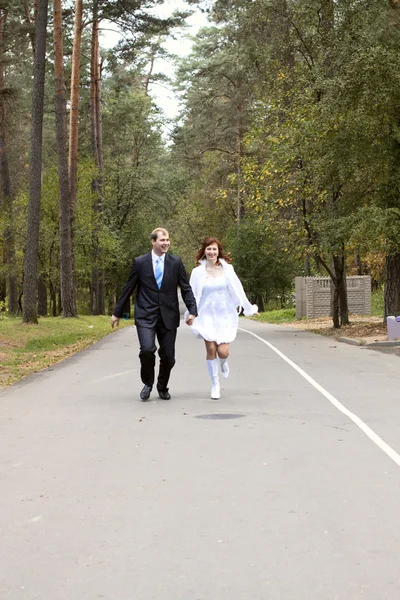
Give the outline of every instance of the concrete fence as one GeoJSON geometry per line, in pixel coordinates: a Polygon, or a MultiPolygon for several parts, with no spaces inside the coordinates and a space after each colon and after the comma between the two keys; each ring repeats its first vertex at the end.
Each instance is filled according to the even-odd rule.
{"type": "MultiPolygon", "coordinates": [[[[295,277],[295,284],[296,319],[301,319],[302,317],[313,318],[328,316],[332,316],[332,283],[330,278],[326,277],[295,277]]],[[[370,315],[371,311],[371,280],[370,276],[353,276],[346,278],[347,285],[348,307],[350,313],[362,315],[370,315]]]]}

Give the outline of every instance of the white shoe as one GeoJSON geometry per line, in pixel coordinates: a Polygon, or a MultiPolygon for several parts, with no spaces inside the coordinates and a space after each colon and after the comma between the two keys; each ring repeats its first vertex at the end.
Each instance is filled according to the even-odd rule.
{"type": "Polygon", "coordinates": [[[229,368],[228,359],[220,359],[220,367],[222,376],[226,379],[228,378],[230,370],[229,368]]]}
{"type": "Polygon", "coordinates": [[[212,380],[211,399],[219,399],[220,397],[220,387],[219,382],[217,377],[213,377],[212,380]]]}

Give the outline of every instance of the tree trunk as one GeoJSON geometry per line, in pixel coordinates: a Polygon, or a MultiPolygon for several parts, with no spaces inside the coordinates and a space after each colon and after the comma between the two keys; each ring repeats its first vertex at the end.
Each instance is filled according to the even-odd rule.
{"type": "Polygon", "coordinates": [[[340,319],[339,292],[339,288],[336,281],[332,280],[331,284],[332,288],[332,313],[333,325],[335,329],[340,329],[340,319]]]}
{"type": "Polygon", "coordinates": [[[13,315],[19,314],[18,293],[18,289],[16,271],[15,244],[15,237],[11,229],[9,234],[6,238],[7,242],[7,249],[5,257],[8,269],[8,275],[7,279],[8,283],[8,314],[13,315]]]}
{"type": "Polygon", "coordinates": [[[159,49],[160,43],[160,37],[157,43],[157,44],[151,46],[150,64],[149,69],[144,81],[144,90],[146,95],[149,95],[149,87],[154,67],[155,58],[158,47],[159,49]]]}
{"type": "Polygon", "coordinates": [[[349,319],[348,303],[347,288],[346,276],[343,274],[339,284],[339,296],[340,316],[340,320],[341,326],[349,325],[350,322],[349,319]]]}
{"type": "Polygon", "coordinates": [[[57,314],[58,316],[62,314],[63,312],[62,299],[61,292],[61,288],[57,288],[57,314]]]}
{"type": "Polygon", "coordinates": [[[83,3],[83,0],[76,0],[75,7],[74,38],[73,42],[72,63],[71,83],[70,112],[69,152],[69,173],[71,197],[72,219],[74,224],[77,198],[78,165],[79,111],[80,87],[80,74],[81,52],[83,3]]]}
{"type": "MultiPolygon", "coordinates": [[[[35,35],[33,30],[32,29],[32,24],[30,14],[29,1],[27,0],[23,0],[24,14],[26,23],[28,28],[30,40],[32,47],[32,51],[34,55],[35,49],[35,35]]],[[[36,10],[35,12],[35,18],[36,16],[36,10]]]]}
{"type": "Polygon", "coordinates": [[[104,269],[102,268],[100,272],[99,291],[99,311],[101,315],[105,315],[106,314],[105,307],[105,292],[104,269]]]}
{"type": "Polygon", "coordinates": [[[334,328],[340,328],[341,324],[348,324],[347,293],[347,288],[345,278],[345,259],[344,254],[339,256],[333,254],[331,258],[331,268],[322,256],[316,254],[315,256],[318,260],[329,276],[331,281],[331,310],[334,328]],[[341,318],[341,306],[343,310],[343,315],[341,318]]]}
{"type": "Polygon", "coordinates": [[[258,294],[256,300],[256,302],[258,307],[258,311],[260,312],[264,312],[265,310],[265,306],[264,299],[262,294],[258,294]]]}
{"type": "MultiPolygon", "coordinates": [[[[91,302],[90,313],[93,315],[100,315],[99,296],[99,283],[100,279],[99,274],[99,269],[97,264],[93,264],[92,268],[91,285],[91,302]]],[[[97,260],[96,249],[95,244],[97,243],[93,239],[93,251],[92,260],[97,260]]]]}
{"type": "Polygon", "coordinates": [[[237,182],[237,223],[239,228],[245,217],[245,201],[243,191],[243,185],[242,166],[244,151],[244,138],[245,130],[243,122],[244,116],[243,114],[244,110],[242,98],[242,83],[241,76],[239,75],[237,87],[238,100],[236,104],[236,138],[237,182]]]}
{"type": "MultiPolygon", "coordinates": [[[[103,167],[103,159],[102,116],[101,93],[101,83],[102,65],[100,59],[100,53],[99,38],[97,33],[97,46],[98,48],[97,55],[96,106],[97,156],[97,160],[99,175],[99,199],[97,206],[98,218],[101,218],[102,207],[103,185],[102,177],[103,167]]],[[[97,242],[98,248],[97,252],[98,256],[99,272],[98,299],[98,314],[105,315],[105,290],[104,281],[105,275],[103,265],[103,250],[97,242]]]]}
{"type": "Polygon", "coordinates": [[[54,0],[54,41],[55,63],[55,79],[56,95],[55,99],[56,121],[56,137],[58,161],[58,168],[60,203],[60,278],[63,313],[63,317],[77,317],[76,311],[75,290],[73,272],[73,259],[71,225],[71,202],[68,169],[66,119],[66,103],[64,93],[65,86],[64,81],[62,27],[61,0],[54,0]]]}
{"type": "Polygon", "coordinates": [[[358,252],[356,252],[355,257],[355,264],[358,276],[362,276],[363,274],[363,267],[360,255],[358,252]]]}
{"type": "Polygon", "coordinates": [[[384,322],[388,316],[400,316],[400,253],[392,255],[388,255],[386,258],[385,269],[386,273],[384,293],[384,322]]]}
{"type": "Polygon", "coordinates": [[[102,120],[101,116],[100,71],[99,36],[98,7],[96,0],[93,7],[92,45],[91,48],[91,87],[90,102],[91,108],[90,112],[91,116],[91,146],[92,154],[97,170],[96,176],[92,181],[93,201],[92,205],[93,215],[92,242],[92,270],[91,293],[91,314],[95,315],[104,314],[104,286],[101,285],[102,276],[101,261],[101,250],[99,246],[98,231],[98,221],[101,210],[101,175],[103,159],[102,154],[102,120]]]}
{"type": "Polygon", "coordinates": [[[48,312],[47,301],[47,288],[45,282],[45,277],[42,273],[38,279],[38,316],[47,316],[48,312]]]}
{"type": "Polygon", "coordinates": [[[50,302],[51,306],[50,307],[50,311],[52,316],[55,317],[57,316],[57,310],[56,291],[50,279],[49,285],[50,287],[50,302]]]}
{"type": "Polygon", "coordinates": [[[8,13],[6,10],[0,9],[0,167],[3,205],[7,224],[4,231],[4,262],[6,267],[8,286],[8,314],[18,314],[18,300],[16,270],[15,247],[15,240],[13,228],[13,202],[6,141],[6,120],[4,96],[5,86],[4,61],[4,29],[8,13]]]}
{"type": "MultiPolygon", "coordinates": [[[[4,312],[5,310],[5,303],[7,295],[6,279],[4,276],[0,275],[0,312],[4,312]]],[[[0,261],[2,261],[5,265],[4,247],[4,243],[0,241],[0,261]]],[[[2,210],[2,201],[0,196],[0,214],[2,210]]]]}
{"type": "Polygon", "coordinates": [[[96,162],[99,172],[99,177],[100,191],[102,186],[103,155],[102,136],[102,117],[101,94],[101,81],[102,65],[100,61],[99,31],[99,27],[97,24],[97,48],[96,71],[96,78],[95,82],[96,90],[95,98],[96,106],[95,116],[96,122],[96,153],[97,157],[96,162]]]}
{"type": "MultiPolygon", "coordinates": [[[[92,154],[96,167],[99,167],[98,145],[97,141],[98,133],[97,129],[98,125],[97,118],[97,108],[98,104],[97,99],[97,95],[98,89],[97,85],[99,58],[99,37],[97,11],[97,0],[95,0],[93,8],[93,18],[91,44],[91,68],[90,91],[90,107],[91,129],[91,148],[92,154]]],[[[98,186],[98,179],[93,181],[93,186],[97,192],[98,186]]]]}
{"type": "Polygon", "coordinates": [[[340,318],[340,322],[341,326],[349,324],[349,313],[348,308],[347,287],[346,275],[345,262],[345,258],[344,254],[340,256],[333,256],[334,269],[335,271],[338,290],[339,300],[340,318]]]}
{"type": "MultiPolygon", "coordinates": [[[[98,133],[97,126],[98,126],[96,113],[97,109],[97,97],[98,57],[98,31],[97,8],[97,2],[95,2],[93,9],[92,41],[91,46],[91,71],[90,104],[91,126],[91,145],[92,155],[97,168],[99,164],[97,137],[98,133]]],[[[100,314],[99,299],[99,248],[97,232],[97,218],[100,192],[99,177],[99,171],[92,180],[93,203],[92,204],[93,215],[92,234],[92,265],[91,288],[91,307],[90,311],[92,315],[96,315],[100,314]]]]}
{"type": "Polygon", "coordinates": [[[349,324],[348,304],[347,297],[347,289],[345,267],[345,259],[344,255],[333,255],[332,259],[334,275],[334,279],[333,283],[335,290],[333,295],[337,294],[338,302],[338,307],[340,318],[340,326],[349,324]]]}
{"type": "Polygon", "coordinates": [[[34,76],[33,85],[31,144],[30,159],[30,182],[28,216],[27,241],[24,270],[24,280],[23,293],[24,297],[23,308],[23,323],[37,323],[36,297],[37,293],[37,274],[39,239],[41,192],[42,157],[43,120],[45,69],[46,35],[48,13],[48,0],[37,0],[37,14],[35,36],[34,76]]]}
{"type": "Polygon", "coordinates": [[[0,312],[5,312],[6,308],[6,303],[5,305],[7,292],[6,287],[6,281],[4,277],[0,277],[0,312]]]}

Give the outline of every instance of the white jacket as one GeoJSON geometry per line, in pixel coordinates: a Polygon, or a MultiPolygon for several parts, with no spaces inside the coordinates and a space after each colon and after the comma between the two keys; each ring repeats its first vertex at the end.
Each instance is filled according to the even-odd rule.
{"type": "MultiPolygon", "coordinates": [[[[232,301],[239,310],[243,308],[245,316],[251,316],[258,312],[258,308],[256,304],[252,305],[247,298],[242,285],[232,265],[227,263],[224,259],[219,259],[228,283],[228,287],[232,301]]],[[[206,277],[206,260],[201,260],[200,265],[194,268],[190,277],[190,284],[197,303],[198,309],[206,277]]],[[[188,315],[188,311],[185,312],[185,320],[188,315]]]]}

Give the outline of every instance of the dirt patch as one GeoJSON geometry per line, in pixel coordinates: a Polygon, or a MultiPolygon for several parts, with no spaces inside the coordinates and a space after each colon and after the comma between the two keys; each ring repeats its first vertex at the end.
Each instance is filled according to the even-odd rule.
{"type": "Polygon", "coordinates": [[[6,342],[0,341],[0,348],[6,348],[4,349],[14,348],[18,347],[18,344],[6,342]]]}
{"type": "Polygon", "coordinates": [[[350,325],[341,327],[340,329],[335,329],[332,325],[332,319],[328,317],[315,319],[302,320],[285,324],[289,327],[321,334],[335,338],[344,337],[356,340],[365,344],[376,341],[388,341],[387,328],[381,317],[366,317],[354,315],[350,317],[350,325]]]}

